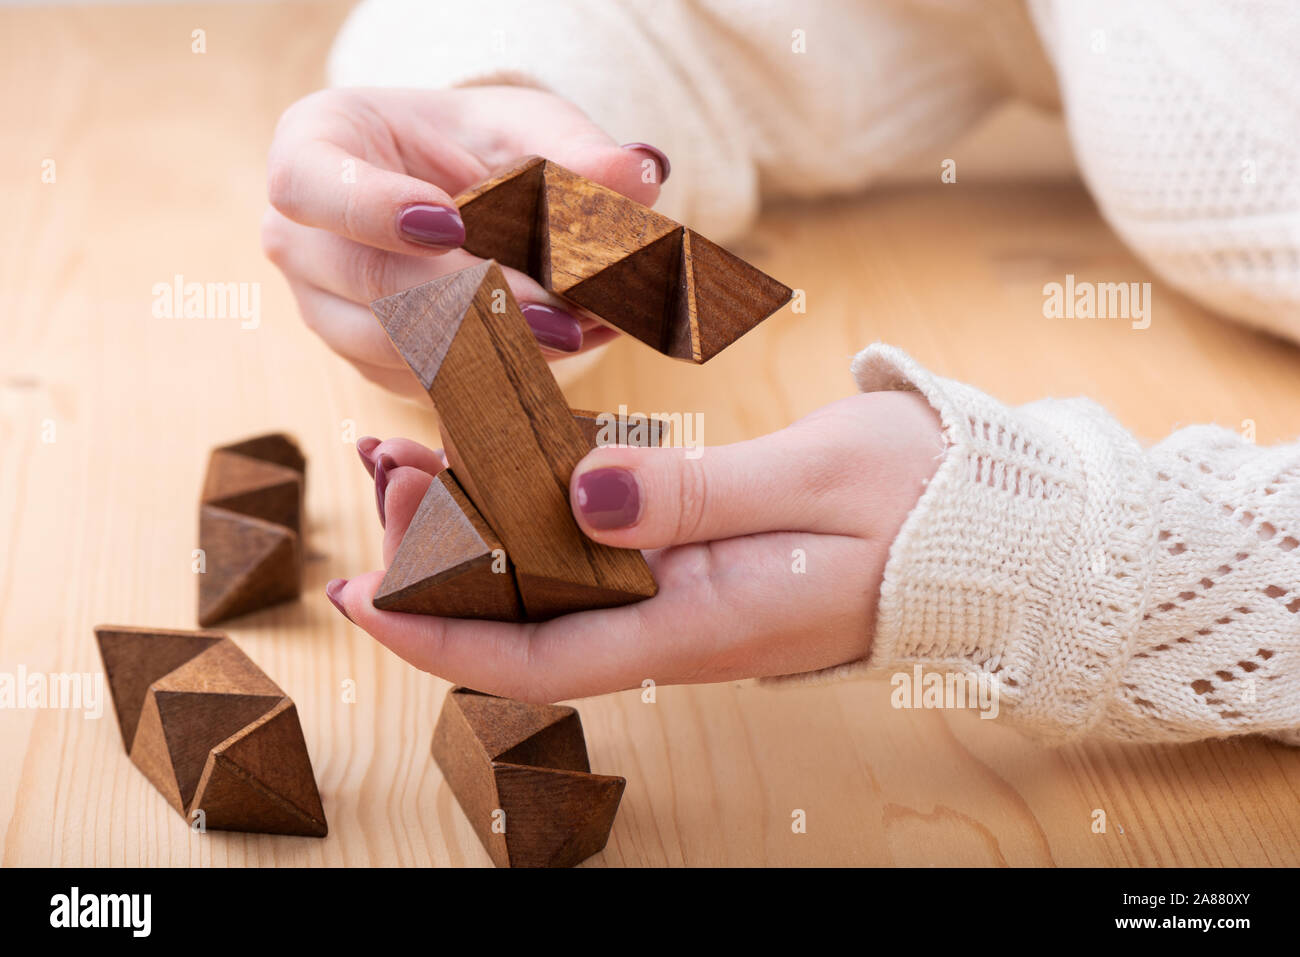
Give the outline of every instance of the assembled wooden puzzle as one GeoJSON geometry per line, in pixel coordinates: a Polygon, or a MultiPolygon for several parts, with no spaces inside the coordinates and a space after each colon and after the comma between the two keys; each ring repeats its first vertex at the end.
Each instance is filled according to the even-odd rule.
{"type": "Polygon", "coordinates": [[[325,837],[327,825],[294,702],[223,633],[210,631],[174,631],[107,625],[96,627],[95,632],[126,751],[135,764],[192,827],[325,837]]]}

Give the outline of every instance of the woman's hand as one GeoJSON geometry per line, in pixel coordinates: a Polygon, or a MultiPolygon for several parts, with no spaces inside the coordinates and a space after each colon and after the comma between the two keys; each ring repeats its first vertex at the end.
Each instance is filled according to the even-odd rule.
{"type": "MultiPolygon", "coordinates": [[[[869,653],[879,590],[891,543],[938,465],[944,448],[938,416],[916,393],[885,392],[860,395],[831,404],[781,432],[733,445],[708,448],[692,459],[683,449],[600,448],[588,453],[571,477],[571,502],[578,522],[589,537],[611,546],[644,549],[660,588],[657,596],[634,605],[578,613],[541,623],[520,624],[451,619],[376,610],[371,603],[383,572],[330,582],[326,593],[345,615],[407,661],[429,672],[482,691],[530,701],[554,701],[637,687],[648,677],[658,684],[709,682],[810,671],[864,658],[869,653]]],[[[360,442],[362,459],[375,476],[384,531],[384,565],[389,565],[434,473],[446,465],[443,455],[404,439],[360,442]]]]}
{"type": "MultiPolygon", "coordinates": [[[[642,143],[619,147],[575,106],[547,92],[522,87],[471,87],[440,91],[336,89],[318,92],[292,105],[279,120],[269,156],[268,189],[271,206],[263,222],[263,244],[268,257],[285,273],[306,323],[366,377],[394,391],[409,395],[424,394],[368,309],[369,302],[472,264],[476,259],[460,249],[465,230],[451,196],[526,155],[539,154],[645,204],[652,205],[669,170],[664,155],[642,143]]],[[[507,269],[509,284],[540,344],[551,358],[600,345],[618,334],[553,296],[529,277],[507,269]]]]}

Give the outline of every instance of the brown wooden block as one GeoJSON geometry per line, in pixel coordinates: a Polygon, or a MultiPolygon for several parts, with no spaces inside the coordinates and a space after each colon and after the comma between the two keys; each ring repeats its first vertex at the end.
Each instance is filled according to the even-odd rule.
{"type": "Polygon", "coordinates": [[[199,575],[198,621],[203,627],[297,598],[301,588],[301,560],[298,537],[287,527],[205,504],[200,510],[200,546],[205,552],[206,571],[199,575]]]}
{"type": "Polygon", "coordinates": [[[95,631],[127,752],[132,760],[185,819],[192,823],[200,809],[206,828],[323,836],[328,831],[294,703],[228,637],[218,632],[186,632],[99,625],[95,631]]]}
{"type": "Polygon", "coordinates": [[[501,867],[559,867],[575,865],[605,847],[625,784],[624,778],[591,774],[581,724],[576,710],[566,706],[537,705],[485,695],[463,688],[453,688],[447,695],[434,735],[432,752],[452,791],[494,862],[501,867]]]}
{"type": "Polygon", "coordinates": [[[639,552],[600,545],[585,537],[574,520],[569,505],[568,478],[589,447],[572,417],[496,262],[488,261],[372,303],[372,309],[400,353],[428,391],[438,411],[459,482],[479,512],[503,544],[514,567],[525,614],[534,619],[590,608],[624,604],[656,594],[654,579],[639,552]]]}
{"type": "Polygon", "coordinates": [[[573,418],[577,424],[589,449],[604,446],[624,444],[631,447],[660,447],[671,437],[672,422],[663,416],[650,414],[620,414],[583,410],[570,410],[573,418]]]}
{"type": "Polygon", "coordinates": [[[301,587],[303,504],[305,481],[305,459],[293,439],[281,432],[250,438],[213,450],[200,499],[200,546],[205,553],[206,571],[199,576],[199,623],[206,626],[298,597],[301,587]]]}
{"type": "Polygon", "coordinates": [[[668,355],[702,364],[789,301],[792,290],[691,230],[622,195],[540,157],[527,157],[514,167],[466,191],[456,198],[466,227],[465,250],[526,272],[548,289],[584,307],[604,321],[668,355]]]}
{"type": "Polygon", "coordinates": [[[434,477],[372,602],[378,609],[462,618],[482,618],[498,620],[520,620],[523,613],[511,565],[499,540],[457,483],[451,470],[444,470],[434,477]]]}

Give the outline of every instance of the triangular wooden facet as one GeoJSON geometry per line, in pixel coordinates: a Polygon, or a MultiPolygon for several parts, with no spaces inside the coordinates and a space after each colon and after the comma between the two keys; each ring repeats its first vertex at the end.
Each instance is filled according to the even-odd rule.
{"type": "Polygon", "coordinates": [[[151,692],[147,696],[140,714],[129,757],[145,776],[177,811],[184,814],[185,808],[171,756],[155,696],[151,692]]]}
{"type": "Polygon", "coordinates": [[[792,290],[694,231],[686,230],[683,242],[682,278],[686,291],[686,310],[675,318],[673,333],[666,345],[668,354],[702,363],[707,361],[760,323],[791,299],[792,290]],[[686,354],[689,341],[692,354],[686,354]]]}
{"type": "Polygon", "coordinates": [[[196,797],[187,815],[193,821],[200,810],[205,828],[316,837],[326,837],[328,830],[324,821],[312,818],[217,753],[209,756],[196,797]]]}
{"type": "Polygon", "coordinates": [[[182,804],[188,805],[193,796],[210,751],[227,738],[241,730],[271,709],[279,699],[257,695],[155,691],[150,696],[155,700],[182,804]]]}
{"type": "Polygon", "coordinates": [[[573,288],[627,257],[681,230],[680,225],[615,191],[579,176],[549,161],[544,168],[544,214],[542,284],[556,293],[568,296],[573,288]]]}
{"type": "Polygon", "coordinates": [[[237,453],[218,449],[212,453],[200,504],[212,505],[286,526],[298,533],[300,527],[303,483],[301,474],[290,468],[237,453]]]}
{"type": "Polygon", "coordinates": [[[382,610],[438,615],[446,617],[510,620],[521,618],[522,611],[512,571],[499,541],[455,480],[449,469],[434,477],[373,600],[374,606],[382,610]]]}
{"type": "Polygon", "coordinates": [[[288,468],[300,474],[305,474],[306,459],[293,437],[284,433],[270,433],[243,440],[220,447],[217,451],[230,452],[288,468]]]}
{"type": "Polygon", "coordinates": [[[493,269],[500,269],[490,260],[370,303],[370,308],[380,322],[393,345],[426,390],[430,388],[480,288],[493,269]]]}
{"type": "Polygon", "coordinates": [[[225,636],[216,632],[209,633],[130,628],[123,626],[101,625],[94,629],[126,751],[131,751],[141,713],[150,685],[169,672],[222,641],[225,636]]]}
{"type": "Polygon", "coordinates": [[[212,750],[189,811],[202,808],[209,828],[263,831],[324,837],[328,830],[296,709],[289,699],[282,699],[272,710],[212,750]]]}
{"type": "Polygon", "coordinates": [[[490,760],[509,760],[514,763],[535,764],[587,771],[585,745],[576,710],[571,707],[552,705],[537,705],[511,699],[481,694],[463,689],[455,689],[451,694],[490,760]],[[522,752],[508,759],[504,756],[539,738],[527,759],[522,752]],[[575,759],[572,745],[575,740],[581,757],[575,759]],[[547,734],[558,728],[558,735],[547,734]]]}
{"type": "Polygon", "coordinates": [[[578,772],[496,763],[493,768],[500,806],[505,813],[506,844],[511,867],[571,867],[598,852],[605,846],[626,783],[624,778],[587,774],[578,772]]]}
{"type": "Polygon", "coordinates": [[[231,640],[225,638],[155,681],[153,686],[155,691],[241,695],[255,695],[278,700],[284,696],[284,692],[231,640]]]}
{"type": "Polygon", "coordinates": [[[541,212],[543,158],[530,156],[520,164],[476,186],[456,198],[465,228],[466,238],[463,248],[484,259],[494,259],[503,265],[529,274],[539,268],[540,239],[538,230],[541,212]]]}
{"type": "Polygon", "coordinates": [[[298,597],[301,580],[301,558],[297,535],[288,527],[204,504],[200,510],[200,546],[203,550],[206,570],[198,576],[199,604],[198,622],[205,626],[298,597]]]}
{"type": "Polygon", "coordinates": [[[660,415],[633,413],[625,415],[573,409],[571,414],[589,448],[623,445],[631,447],[660,447],[670,438],[672,430],[672,421],[660,415]]]}
{"type": "Polygon", "coordinates": [[[618,329],[661,351],[666,350],[677,308],[680,265],[682,249],[682,230],[678,229],[638,249],[570,288],[564,295],[598,316],[616,314],[620,316],[618,329]]]}

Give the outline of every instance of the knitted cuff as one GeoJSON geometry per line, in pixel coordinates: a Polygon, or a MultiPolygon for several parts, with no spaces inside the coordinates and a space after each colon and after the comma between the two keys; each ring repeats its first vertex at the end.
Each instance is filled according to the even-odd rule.
{"type": "Polygon", "coordinates": [[[972,387],[931,375],[900,350],[877,343],[857,356],[851,369],[862,391],[919,391],[940,415],[948,447],[944,459],[893,543],[883,579],[872,652],[866,660],[791,678],[824,682],[870,670],[923,667],[964,673],[985,672],[997,675],[1001,706],[1015,712],[1019,725],[1050,740],[1083,734],[1097,719],[1116,684],[1142,614],[1150,554],[1157,533],[1150,506],[1152,479],[1138,444],[1099,407],[1084,400],[1049,400],[1012,410],[972,387]]]}

